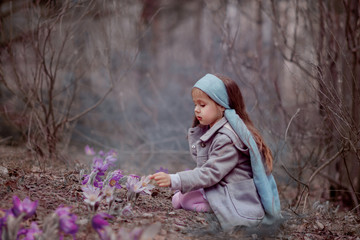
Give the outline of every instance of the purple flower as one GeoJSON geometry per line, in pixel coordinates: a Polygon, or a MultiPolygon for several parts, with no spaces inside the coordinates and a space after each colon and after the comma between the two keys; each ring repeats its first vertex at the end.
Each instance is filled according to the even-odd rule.
{"type": "Polygon", "coordinates": [[[93,161],[93,168],[94,170],[98,170],[100,172],[98,173],[102,173],[106,172],[109,166],[109,163],[108,163],[101,158],[97,157],[95,157],[93,161]]]}
{"type": "Polygon", "coordinates": [[[112,216],[106,213],[99,213],[95,215],[94,215],[92,219],[92,226],[96,231],[100,229],[103,229],[104,226],[108,226],[110,224],[104,219],[107,218],[112,218],[112,216]]]}
{"type": "Polygon", "coordinates": [[[104,195],[106,200],[108,203],[112,201],[113,200],[113,196],[115,187],[109,186],[111,185],[106,185],[103,189],[103,195],[104,195]]]}
{"type": "Polygon", "coordinates": [[[103,182],[101,181],[94,181],[94,186],[97,188],[102,189],[103,187],[103,182]]]}
{"type": "Polygon", "coordinates": [[[109,165],[113,165],[113,163],[117,161],[117,158],[115,156],[111,155],[110,155],[105,158],[105,162],[109,164],[109,165]]]}
{"type": "Polygon", "coordinates": [[[106,213],[97,213],[92,219],[92,226],[94,229],[98,234],[101,240],[105,240],[112,239],[113,232],[109,226],[109,223],[104,219],[107,218],[112,218],[112,216],[106,213]]]}
{"type": "Polygon", "coordinates": [[[119,184],[119,180],[124,177],[123,176],[121,170],[117,170],[113,171],[111,178],[109,182],[109,184],[111,187],[115,187],[114,186],[118,189],[120,189],[123,187],[119,184]]]}
{"type": "Polygon", "coordinates": [[[24,235],[25,235],[25,237],[20,239],[27,240],[35,240],[39,238],[35,238],[43,232],[39,229],[39,228],[36,222],[32,222],[30,228],[28,229],[22,229],[18,232],[18,236],[17,236],[19,239],[19,236],[24,235]]]}
{"type": "Polygon", "coordinates": [[[105,155],[104,151],[100,150],[98,153],[99,156],[103,157],[105,155]]]}
{"type": "Polygon", "coordinates": [[[91,156],[95,155],[95,153],[94,149],[90,147],[87,145],[86,144],[84,151],[85,149],[85,154],[89,156],[91,156]]]}
{"type": "Polygon", "coordinates": [[[145,193],[150,195],[152,193],[150,192],[155,186],[151,184],[148,183],[150,183],[150,179],[149,176],[145,176],[141,177],[141,178],[140,182],[143,189],[142,191],[145,193]]]}
{"type": "Polygon", "coordinates": [[[156,170],[156,173],[161,172],[163,172],[168,174],[169,172],[169,170],[165,168],[161,167],[159,168],[161,169],[156,170]]]}
{"type": "Polygon", "coordinates": [[[142,187],[142,183],[141,183],[138,178],[129,176],[127,179],[127,181],[126,185],[127,189],[129,192],[138,193],[142,192],[145,189],[142,187]]]}
{"type": "Polygon", "coordinates": [[[138,176],[134,174],[130,174],[129,177],[140,179],[140,176],[138,176]]]}
{"type": "Polygon", "coordinates": [[[59,226],[61,230],[65,233],[74,235],[78,231],[78,227],[76,223],[77,217],[76,215],[72,214],[68,215],[65,215],[60,218],[59,222],[59,226]]]}
{"type": "Polygon", "coordinates": [[[115,150],[111,150],[104,155],[106,156],[112,156],[116,158],[118,155],[118,154],[115,150]]]}
{"type": "Polygon", "coordinates": [[[60,207],[55,210],[55,212],[59,218],[59,228],[62,232],[66,234],[70,234],[74,237],[77,231],[78,231],[78,227],[76,223],[77,217],[76,215],[71,213],[69,207],[60,207]]]}
{"type": "Polygon", "coordinates": [[[103,185],[102,182],[101,176],[105,175],[104,174],[103,172],[99,172],[99,171],[95,169],[89,174],[83,175],[84,178],[82,182],[83,185],[88,184],[93,185],[101,189],[103,185]]]}
{"type": "Polygon", "coordinates": [[[61,207],[58,207],[55,211],[56,214],[60,217],[60,216],[69,215],[70,213],[70,207],[65,207],[59,206],[61,207]]]}
{"type": "Polygon", "coordinates": [[[98,202],[100,202],[101,198],[102,198],[100,194],[101,193],[99,188],[95,188],[94,186],[90,185],[85,185],[87,186],[83,186],[82,188],[85,199],[84,201],[92,206],[93,206],[98,202]]]}
{"type": "Polygon", "coordinates": [[[16,217],[20,216],[23,213],[25,213],[24,219],[28,219],[29,218],[35,213],[38,203],[38,201],[36,201],[32,202],[27,196],[22,202],[17,196],[13,196],[13,203],[12,212],[15,216],[16,217]]]}
{"type": "Polygon", "coordinates": [[[82,182],[83,185],[88,183],[90,176],[91,175],[87,174],[82,176],[84,177],[84,178],[82,182]]]}

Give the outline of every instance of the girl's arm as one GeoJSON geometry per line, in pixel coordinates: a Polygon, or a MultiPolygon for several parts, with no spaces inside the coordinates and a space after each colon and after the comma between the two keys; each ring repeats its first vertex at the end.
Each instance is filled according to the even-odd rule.
{"type": "Polygon", "coordinates": [[[213,144],[209,153],[208,158],[204,164],[200,167],[187,171],[178,172],[181,182],[181,186],[180,191],[184,193],[203,188],[209,187],[214,185],[221,181],[221,179],[227,175],[239,162],[240,156],[241,153],[237,150],[230,138],[225,135],[220,135],[214,139],[213,144]]]}

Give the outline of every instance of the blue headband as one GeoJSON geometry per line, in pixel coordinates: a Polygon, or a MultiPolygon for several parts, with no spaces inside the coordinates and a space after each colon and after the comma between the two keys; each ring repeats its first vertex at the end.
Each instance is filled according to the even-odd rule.
{"type": "Polygon", "coordinates": [[[256,143],[251,133],[243,121],[238,115],[234,109],[230,109],[228,96],[226,87],[222,80],[211,74],[206,74],[204,77],[197,81],[193,87],[201,90],[207,94],[214,101],[225,108],[224,115],[233,129],[249,150],[252,169],[254,182],[258,191],[262,204],[266,213],[266,217],[262,222],[270,224],[280,216],[280,202],[276,184],[272,174],[267,175],[265,171],[260,152],[256,143]]]}
{"type": "Polygon", "coordinates": [[[222,80],[221,80],[214,75],[210,74],[207,74],[202,78],[195,83],[194,88],[198,88],[204,92],[212,99],[221,106],[222,106],[226,109],[230,108],[229,107],[228,95],[227,94],[226,88],[222,80]]]}

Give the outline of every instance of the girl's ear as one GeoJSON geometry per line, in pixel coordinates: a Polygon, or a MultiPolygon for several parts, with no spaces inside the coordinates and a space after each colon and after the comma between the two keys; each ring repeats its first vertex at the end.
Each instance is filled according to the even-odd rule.
{"type": "Polygon", "coordinates": [[[222,115],[224,115],[225,108],[222,106],[218,105],[220,112],[221,110],[222,115]]]}

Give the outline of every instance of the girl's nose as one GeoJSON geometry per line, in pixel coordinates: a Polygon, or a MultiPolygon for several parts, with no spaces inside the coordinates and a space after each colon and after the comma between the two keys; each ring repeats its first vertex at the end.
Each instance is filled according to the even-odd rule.
{"type": "Polygon", "coordinates": [[[195,112],[199,112],[200,110],[201,109],[197,106],[195,106],[194,110],[195,112]]]}

